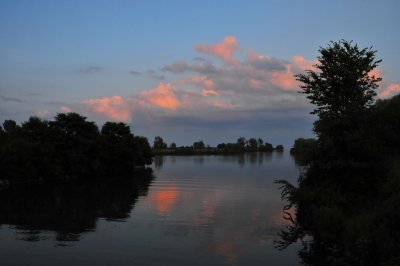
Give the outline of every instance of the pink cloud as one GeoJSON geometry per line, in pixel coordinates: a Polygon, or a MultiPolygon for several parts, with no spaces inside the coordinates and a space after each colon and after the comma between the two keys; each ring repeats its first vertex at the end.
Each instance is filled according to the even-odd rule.
{"type": "MultiPolygon", "coordinates": [[[[181,80],[180,83],[183,84],[191,84],[198,85],[203,87],[201,93],[201,95],[206,97],[209,96],[218,96],[222,95],[216,90],[211,88],[215,87],[215,82],[207,77],[208,76],[194,76],[189,78],[181,80]]],[[[185,95],[186,101],[184,102],[188,103],[192,102],[191,100],[187,98],[189,96],[190,98],[191,94],[186,93],[185,95]]],[[[192,94],[195,95],[196,93],[192,94]]]]}
{"type": "Polygon", "coordinates": [[[284,89],[293,89],[297,90],[299,87],[299,82],[295,79],[294,74],[292,70],[292,65],[288,64],[287,64],[286,68],[286,72],[275,72],[271,73],[271,83],[280,87],[284,89]]]}
{"type": "Polygon", "coordinates": [[[208,88],[214,87],[215,85],[215,84],[212,80],[205,78],[203,81],[205,86],[208,88]]]}
{"type": "Polygon", "coordinates": [[[319,62],[316,60],[308,60],[303,57],[304,56],[298,55],[296,55],[292,57],[293,64],[297,67],[304,71],[305,70],[311,70],[315,71],[317,69],[313,66],[319,62]]]}
{"type": "Polygon", "coordinates": [[[386,97],[396,92],[400,92],[400,83],[391,83],[384,91],[379,94],[382,97],[386,97]]]}
{"type": "Polygon", "coordinates": [[[175,110],[182,105],[181,104],[181,103],[176,96],[174,92],[175,87],[173,85],[166,83],[160,83],[157,87],[151,90],[147,90],[140,93],[139,95],[142,101],[142,103],[155,105],[166,109],[175,110]]]}
{"type": "Polygon", "coordinates": [[[191,84],[198,85],[203,87],[202,90],[201,95],[204,96],[220,96],[220,93],[214,89],[211,89],[215,86],[215,82],[207,77],[208,76],[194,76],[180,81],[181,84],[191,84]]]}
{"type": "Polygon", "coordinates": [[[267,56],[259,55],[251,48],[249,48],[247,54],[247,59],[250,61],[263,60],[261,59],[269,58],[267,56]]]}
{"type": "Polygon", "coordinates": [[[295,75],[304,71],[307,70],[317,71],[317,69],[313,66],[319,62],[316,60],[308,60],[303,57],[304,56],[296,55],[292,57],[292,62],[286,65],[286,72],[275,72],[271,73],[271,82],[276,85],[286,90],[298,90],[300,83],[296,80],[295,75]]]}
{"type": "Polygon", "coordinates": [[[236,37],[232,36],[226,36],[223,40],[222,42],[215,44],[212,45],[202,44],[195,45],[194,48],[196,51],[204,53],[221,58],[222,58],[225,63],[237,64],[236,58],[235,60],[233,56],[234,52],[240,49],[238,44],[237,43],[236,37]]]}
{"type": "MultiPolygon", "coordinates": [[[[304,99],[294,92],[299,90],[299,82],[295,79],[294,75],[302,72],[307,69],[314,69],[313,65],[318,62],[309,60],[300,55],[294,55],[290,61],[256,53],[249,47],[246,58],[239,60],[234,58],[234,53],[240,49],[235,36],[227,36],[220,43],[207,45],[203,44],[194,46],[196,50],[222,59],[219,65],[207,60],[207,70],[195,67],[195,64],[191,64],[184,61],[178,61],[170,65],[166,65],[162,70],[178,74],[188,71],[195,74],[191,76],[184,75],[184,79],[173,80],[169,83],[159,83],[156,87],[142,91],[124,98],[117,96],[86,100],[84,104],[89,107],[91,111],[118,120],[130,120],[133,112],[139,121],[159,115],[184,115],[194,114],[198,116],[209,116],[209,111],[228,110],[240,108],[251,109],[280,107],[296,105],[302,107],[305,103],[304,99]]],[[[64,111],[69,111],[65,107],[64,111]]]]}
{"type": "Polygon", "coordinates": [[[69,107],[65,106],[61,106],[60,109],[61,112],[63,113],[67,113],[71,112],[71,109],[69,107]]]}
{"type": "MultiPolygon", "coordinates": [[[[249,78],[249,86],[256,89],[269,88],[271,84],[285,90],[297,90],[299,86],[299,82],[295,79],[295,74],[301,73],[305,70],[317,70],[314,66],[317,62],[317,60],[308,60],[300,55],[293,56],[291,62],[264,55],[257,54],[253,49],[249,48],[248,50],[246,62],[248,67],[241,69],[247,71],[246,73],[249,78]]],[[[241,66],[245,66],[243,63],[241,66]]]]}
{"type": "Polygon", "coordinates": [[[220,96],[220,93],[214,90],[210,89],[203,89],[201,94],[204,96],[220,96]]]}
{"type": "Polygon", "coordinates": [[[383,75],[382,71],[378,68],[375,68],[369,72],[368,75],[370,77],[381,78],[383,77],[383,75]]]}
{"type": "Polygon", "coordinates": [[[181,83],[184,84],[189,84],[202,85],[206,88],[208,89],[215,86],[215,85],[214,81],[213,81],[206,76],[192,76],[194,77],[189,77],[191,78],[181,80],[181,83]]]}
{"type": "Polygon", "coordinates": [[[251,78],[249,81],[250,86],[256,89],[261,89],[262,85],[261,81],[256,79],[251,78]]]}
{"type": "Polygon", "coordinates": [[[91,99],[83,101],[84,104],[89,107],[92,112],[104,115],[109,118],[119,121],[129,121],[131,118],[131,113],[125,100],[120,96],[114,96],[112,97],[108,97],[91,99]]]}

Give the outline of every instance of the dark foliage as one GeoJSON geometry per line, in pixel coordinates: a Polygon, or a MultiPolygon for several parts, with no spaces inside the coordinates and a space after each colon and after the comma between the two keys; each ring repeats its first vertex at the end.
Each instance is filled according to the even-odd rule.
{"type": "Polygon", "coordinates": [[[275,150],[279,152],[283,152],[284,150],[284,149],[283,145],[277,145],[275,148],[275,150]]]}
{"type": "Polygon", "coordinates": [[[79,241],[85,233],[96,229],[96,225],[99,218],[110,220],[122,221],[129,217],[139,197],[147,195],[149,187],[153,179],[151,168],[135,173],[135,178],[130,178],[114,175],[113,178],[97,179],[98,183],[88,179],[76,180],[69,182],[52,182],[29,184],[22,184],[0,192],[0,225],[7,224],[17,228],[19,232],[14,236],[20,240],[31,241],[38,241],[49,238],[62,246],[67,245],[74,241],[79,241]],[[55,237],[49,236],[49,232],[54,233],[55,237]]]}
{"type": "Polygon", "coordinates": [[[0,164],[2,171],[0,179],[2,183],[7,183],[11,184],[32,181],[66,180],[80,178],[101,177],[119,175],[129,175],[138,167],[142,167],[152,163],[152,151],[146,138],[135,136],[131,133],[129,127],[123,123],[106,122],[100,132],[94,122],[90,122],[84,117],[76,113],[58,114],[53,121],[46,121],[34,116],[20,126],[11,120],[7,120],[3,123],[4,131],[0,132],[0,164]]]}
{"type": "Polygon", "coordinates": [[[271,152],[275,151],[282,152],[285,148],[281,145],[277,145],[275,149],[273,147],[271,143],[265,142],[260,138],[259,139],[251,138],[247,140],[243,137],[238,138],[237,143],[221,143],[216,146],[218,147],[211,147],[205,144],[202,140],[194,142],[192,146],[185,146],[177,147],[175,143],[171,143],[170,147],[168,149],[166,144],[161,137],[157,136],[154,142],[154,150],[155,154],[160,155],[218,155],[239,154],[255,152],[271,152]]]}
{"type": "Polygon", "coordinates": [[[203,141],[201,139],[200,141],[194,142],[193,145],[193,149],[196,150],[202,150],[206,148],[206,147],[203,141]]]}
{"type": "Polygon", "coordinates": [[[314,139],[308,139],[300,138],[295,140],[293,147],[290,149],[290,153],[295,156],[296,163],[303,166],[309,164],[315,157],[315,153],[317,146],[317,141],[314,139]]]}
{"type": "Polygon", "coordinates": [[[167,148],[167,144],[164,141],[160,136],[156,136],[154,140],[153,147],[155,149],[165,149],[167,148]]]}
{"type": "Polygon", "coordinates": [[[300,254],[304,265],[398,265],[400,258],[398,251],[400,247],[400,231],[396,225],[400,217],[398,210],[400,206],[400,149],[398,136],[400,132],[400,96],[373,104],[374,91],[378,86],[379,78],[370,75],[370,71],[374,69],[381,60],[375,60],[376,52],[368,48],[361,50],[350,42],[342,41],[332,43],[326,48],[321,48],[317,71],[311,71],[296,77],[303,83],[302,90],[316,107],[314,111],[318,118],[314,125],[314,130],[318,138],[314,140],[297,140],[293,152],[296,156],[301,155],[305,168],[298,181],[298,187],[283,181],[279,181],[283,186],[282,197],[288,202],[287,209],[293,206],[296,212],[296,216],[289,227],[281,235],[282,240],[277,242],[280,249],[308,235],[313,241],[305,241],[300,254]]]}
{"type": "MultiPolygon", "coordinates": [[[[373,98],[376,94],[374,90],[378,87],[378,83],[382,78],[368,75],[382,60],[375,60],[376,51],[369,48],[359,49],[357,45],[352,45],[352,42],[342,41],[336,42],[332,42],[325,48],[319,48],[320,55],[318,58],[319,63],[315,65],[317,71],[307,70],[305,74],[300,74],[295,77],[302,83],[302,93],[306,94],[311,103],[317,106],[312,113],[319,116],[319,121],[326,119],[332,119],[348,117],[362,113],[374,102],[373,98]]],[[[318,134],[318,127],[316,131],[318,134]]]]}

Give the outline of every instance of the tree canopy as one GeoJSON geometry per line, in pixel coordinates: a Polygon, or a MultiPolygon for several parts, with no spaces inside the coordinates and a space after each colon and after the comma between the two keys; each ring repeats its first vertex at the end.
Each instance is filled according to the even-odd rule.
{"type": "Polygon", "coordinates": [[[85,117],[75,113],[63,113],[57,115],[52,122],[36,117],[31,117],[20,126],[13,120],[7,120],[3,123],[4,133],[0,133],[0,166],[2,170],[1,178],[11,183],[17,183],[32,180],[52,180],[99,177],[112,177],[116,175],[131,175],[135,169],[152,163],[152,150],[146,138],[133,135],[127,125],[123,123],[108,122],[104,124],[100,131],[94,122],[87,121],[85,117]]]}
{"type": "Polygon", "coordinates": [[[320,48],[318,59],[318,63],[314,66],[317,70],[307,70],[305,74],[296,75],[297,80],[301,82],[302,93],[305,94],[312,104],[316,105],[316,109],[312,113],[318,115],[319,119],[330,118],[340,119],[346,116],[358,115],[371,105],[374,101],[375,91],[381,78],[373,75],[371,71],[376,68],[381,61],[375,59],[376,52],[370,48],[360,49],[357,45],[347,41],[342,40],[337,42],[332,42],[325,48],[320,48]]]}
{"type": "Polygon", "coordinates": [[[159,136],[156,136],[153,143],[153,148],[156,149],[166,149],[168,145],[164,142],[163,138],[159,136]]]}

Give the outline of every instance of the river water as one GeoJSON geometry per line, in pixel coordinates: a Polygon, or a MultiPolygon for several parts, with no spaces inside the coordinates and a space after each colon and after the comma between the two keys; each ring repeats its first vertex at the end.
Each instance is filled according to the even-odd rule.
{"type": "Polygon", "coordinates": [[[144,181],[117,179],[105,184],[79,184],[47,186],[31,186],[12,191],[0,191],[0,265],[298,265],[297,252],[300,246],[294,245],[283,251],[275,250],[273,241],[278,239],[277,233],[288,223],[282,218],[282,208],[284,204],[280,199],[280,192],[273,180],[286,179],[293,182],[297,179],[299,170],[291,156],[285,153],[260,153],[235,156],[168,156],[156,157],[153,166],[153,178],[144,181]]]}

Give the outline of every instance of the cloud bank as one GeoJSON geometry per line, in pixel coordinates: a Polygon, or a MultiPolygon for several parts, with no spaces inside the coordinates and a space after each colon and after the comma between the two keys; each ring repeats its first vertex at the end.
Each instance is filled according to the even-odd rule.
{"type": "Polygon", "coordinates": [[[162,127],[210,129],[218,131],[245,128],[256,132],[257,128],[274,127],[278,133],[283,124],[293,123],[298,117],[299,109],[304,116],[308,116],[308,105],[304,97],[298,93],[298,83],[293,76],[307,69],[312,69],[315,61],[309,60],[300,55],[293,56],[290,60],[282,59],[267,55],[257,53],[254,49],[241,47],[235,36],[227,36],[219,42],[212,44],[195,44],[193,49],[197,56],[194,60],[180,60],[161,66],[159,70],[132,70],[128,73],[133,76],[141,76],[145,75],[159,81],[157,85],[129,95],[114,95],[106,97],[86,99],[79,104],[72,106],[63,105],[62,111],[69,110],[82,112],[98,121],[110,120],[127,122],[136,127],[162,127]]]}
{"type": "Polygon", "coordinates": [[[390,83],[379,95],[384,98],[394,95],[396,93],[400,92],[400,83],[390,83]]]}
{"type": "MultiPolygon", "coordinates": [[[[235,36],[227,36],[219,42],[212,44],[198,44],[193,46],[194,51],[199,55],[193,60],[179,60],[160,67],[161,74],[156,70],[150,70],[142,71],[132,70],[128,73],[133,76],[146,75],[159,81],[158,85],[130,95],[115,95],[107,97],[87,99],[75,106],[63,106],[64,110],[82,109],[89,116],[101,117],[105,120],[111,120],[128,122],[135,126],[155,126],[213,128],[228,128],[248,127],[255,131],[257,123],[263,123],[265,128],[275,128],[276,132],[291,130],[293,124],[298,127],[302,127],[296,121],[310,120],[309,112],[311,107],[303,95],[299,94],[299,83],[293,76],[306,70],[313,70],[317,61],[308,59],[301,55],[295,55],[288,60],[258,53],[251,47],[244,48],[240,46],[235,36]]],[[[386,86],[382,85],[380,96],[385,97],[400,90],[399,84],[395,83],[386,86]]],[[[377,68],[371,75],[382,76],[382,72],[377,68]]],[[[96,68],[88,72],[97,72],[96,68]]],[[[259,128],[264,127],[259,124],[259,128]]]]}

